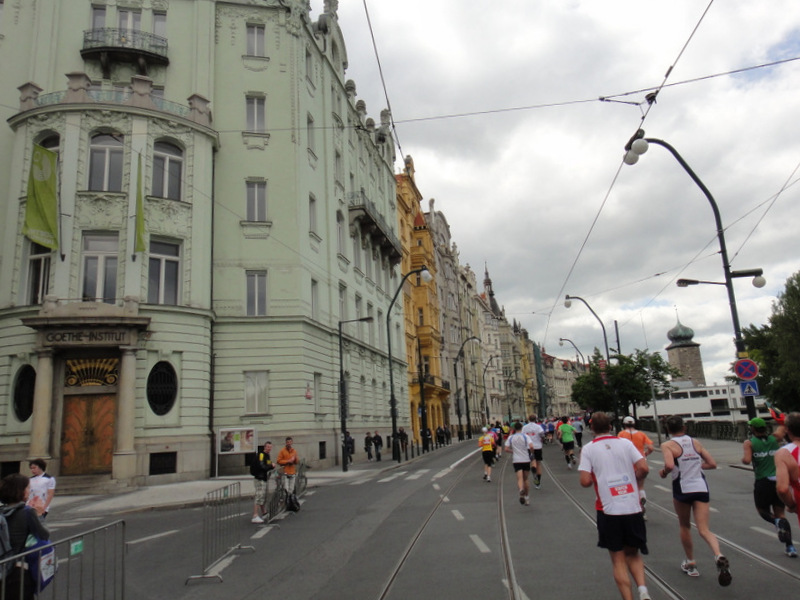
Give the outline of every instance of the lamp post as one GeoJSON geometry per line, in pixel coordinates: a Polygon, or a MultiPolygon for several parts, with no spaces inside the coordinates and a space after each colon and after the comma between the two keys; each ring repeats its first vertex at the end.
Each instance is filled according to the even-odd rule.
{"type": "MultiPolygon", "coordinates": [[[[753,277],[753,286],[762,288],[766,282],[762,275],[762,270],[758,269],[743,271],[732,271],[730,267],[725,238],[720,212],[716,202],[710,191],[686,162],[673,146],[663,140],[656,138],[644,138],[645,130],[639,129],[625,146],[626,153],[623,160],[627,164],[632,165],[636,163],[641,155],[647,151],[650,143],[661,146],[669,151],[704,194],[711,206],[715,221],[725,281],[718,284],[726,286],[734,332],[734,338],[737,358],[747,358],[747,353],[740,326],[733,284],[733,277],[753,277]]],[[[755,405],[753,396],[745,396],[745,402],[748,420],[756,417],[755,405]]],[[[678,282],[679,286],[684,287],[701,283],[716,283],[685,279],[678,282]]]]}
{"type": "MultiPolygon", "coordinates": [[[[458,394],[458,369],[457,367],[459,359],[463,357],[465,343],[474,340],[480,341],[479,337],[471,336],[463,341],[454,361],[454,369],[456,400],[456,409],[458,420],[458,441],[464,441],[464,432],[461,417],[460,400],[458,394]]],[[[466,416],[468,427],[468,436],[470,440],[472,438],[471,431],[471,427],[469,427],[469,413],[468,398],[466,392],[466,381],[467,379],[465,371],[465,400],[466,416]]]]}
{"type": "Polygon", "coordinates": [[[339,401],[342,445],[342,469],[344,473],[348,471],[348,452],[346,440],[347,392],[345,378],[343,356],[343,333],[342,328],[343,324],[355,322],[371,322],[375,319],[371,316],[361,318],[339,321],[338,325],[339,363],[340,378],[339,385],[339,401]]]}
{"type": "Polygon", "coordinates": [[[571,339],[565,338],[559,338],[559,345],[563,347],[563,342],[569,342],[574,348],[580,357],[583,366],[585,366],[586,362],[584,356],[576,345],[571,339]]]}
{"type": "Polygon", "coordinates": [[[426,266],[422,266],[421,268],[410,271],[403,276],[393,297],[389,305],[386,318],[389,369],[390,385],[390,403],[392,430],[392,455],[393,459],[400,463],[401,459],[399,442],[397,438],[397,403],[394,391],[393,372],[392,346],[391,337],[391,317],[392,309],[406,280],[412,275],[419,274],[421,278],[425,283],[430,282],[433,278],[430,272],[426,266]]]}
{"type": "Polygon", "coordinates": [[[567,294],[565,297],[564,307],[571,308],[571,300],[580,300],[590,311],[600,325],[602,330],[604,342],[604,346],[607,363],[610,363],[610,356],[607,335],[605,327],[602,321],[586,300],[581,297],[567,294]]]}
{"type": "Polygon", "coordinates": [[[486,371],[494,358],[500,358],[497,356],[491,356],[487,362],[483,370],[482,377],[483,386],[484,390],[484,403],[485,409],[486,423],[489,423],[490,418],[489,409],[488,394],[488,390],[486,389],[485,376],[486,371]]]}

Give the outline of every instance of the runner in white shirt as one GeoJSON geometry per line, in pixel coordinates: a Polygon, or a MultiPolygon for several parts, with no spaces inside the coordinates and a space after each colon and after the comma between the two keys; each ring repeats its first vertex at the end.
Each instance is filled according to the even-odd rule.
{"type": "Polygon", "coordinates": [[[533,414],[529,416],[529,422],[522,428],[522,432],[532,439],[533,445],[533,455],[530,468],[535,469],[534,482],[535,489],[540,489],[541,484],[542,466],[542,450],[545,434],[544,429],[537,422],[537,416],[533,414]]]}
{"type": "Polygon", "coordinates": [[[598,546],[608,550],[612,562],[614,578],[623,600],[633,600],[630,581],[632,575],[637,586],[640,600],[651,600],[646,586],[644,565],[641,554],[647,554],[646,528],[641,511],[638,494],[637,479],[645,477],[649,471],[647,461],[630,441],[619,438],[610,433],[611,419],[605,412],[595,412],[592,417],[591,427],[596,437],[583,448],[579,467],[580,483],[584,488],[594,486],[596,494],[598,546]]]}
{"type": "Polygon", "coordinates": [[[514,423],[514,432],[509,436],[504,445],[506,452],[511,452],[514,470],[517,476],[517,480],[519,491],[519,498],[520,504],[529,505],[529,488],[528,475],[531,469],[531,462],[530,453],[534,448],[532,440],[522,432],[523,428],[521,422],[514,423]]]}

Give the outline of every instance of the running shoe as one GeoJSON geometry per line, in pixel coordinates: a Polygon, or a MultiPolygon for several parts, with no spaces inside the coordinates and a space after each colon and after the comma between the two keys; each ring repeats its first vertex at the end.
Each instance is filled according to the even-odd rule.
{"type": "Polygon", "coordinates": [[[568,463],[568,465],[567,463],[568,469],[572,470],[573,466],[572,463],[568,463]]]}
{"type": "Polygon", "coordinates": [[[525,498],[524,491],[520,491],[519,500],[520,504],[525,504],[525,498]]]}
{"type": "Polygon", "coordinates": [[[798,556],[797,551],[793,545],[790,544],[786,546],[785,551],[786,556],[793,558],[795,558],[798,556]]]}
{"type": "Polygon", "coordinates": [[[256,524],[262,524],[265,522],[264,521],[261,517],[257,516],[253,516],[251,520],[251,523],[256,524]]]}
{"type": "Polygon", "coordinates": [[[487,482],[491,482],[491,478],[489,477],[487,477],[486,480],[487,482]]]}
{"type": "Polygon", "coordinates": [[[729,586],[733,578],[730,572],[730,567],[729,560],[722,555],[721,555],[716,558],[716,564],[718,572],[718,583],[722,586],[729,586]]]}
{"type": "MultiPolygon", "coordinates": [[[[530,503],[529,496],[525,496],[524,499],[524,505],[530,505],[530,503]]],[[[796,556],[796,555],[797,554],[793,555],[796,556]]]]}
{"type": "Polygon", "coordinates": [[[788,545],[791,541],[791,532],[790,525],[787,519],[783,518],[776,518],[775,522],[775,526],[777,530],[778,534],[778,539],[783,543],[788,545]]]}
{"type": "Polygon", "coordinates": [[[487,476],[484,472],[483,479],[486,480],[487,478],[487,476]]]}
{"type": "Polygon", "coordinates": [[[535,489],[539,490],[540,488],[541,490],[541,484],[539,483],[535,483],[534,485],[535,489]]]}
{"type": "Polygon", "coordinates": [[[573,465],[576,464],[576,459],[574,454],[572,455],[571,456],[571,461],[573,465]]]}
{"type": "Polygon", "coordinates": [[[639,600],[651,600],[651,597],[648,590],[639,590],[639,600]]]}
{"type": "Polygon", "coordinates": [[[681,564],[681,568],[684,573],[691,577],[699,577],[699,571],[697,570],[695,561],[684,560],[681,564]]]}
{"type": "Polygon", "coordinates": [[[645,508],[646,502],[646,498],[641,496],[640,500],[640,504],[643,517],[643,520],[647,521],[646,510],[646,506],[645,508]]]}

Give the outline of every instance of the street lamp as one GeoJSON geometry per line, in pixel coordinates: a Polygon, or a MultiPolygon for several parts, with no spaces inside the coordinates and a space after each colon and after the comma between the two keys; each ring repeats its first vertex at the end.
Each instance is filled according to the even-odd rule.
{"type": "Polygon", "coordinates": [[[564,345],[563,342],[569,342],[574,348],[580,357],[584,368],[586,363],[584,356],[576,345],[571,339],[565,338],[559,338],[559,345],[562,346],[564,345]]]}
{"type": "Polygon", "coordinates": [[[397,438],[397,403],[394,391],[393,372],[392,346],[391,337],[391,319],[392,309],[406,280],[412,275],[419,274],[422,280],[427,283],[431,281],[433,277],[426,266],[422,266],[421,268],[410,271],[403,276],[393,297],[389,305],[386,318],[390,388],[390,399],[392,431],[392,454],[393,460],[400,462],[401,458],[399,442],[397,438]]]}
{"type": "Polygon", "coordinates": [[[603,336],[606,359],[607,363],[610,363],[610,356],[607,335],[605,327],[602,321],[586,300],[580,297],[567,294],[565,297],[564,307],[571,308],[571,299],[580,300],[589,309],[600,325],[602,330],[603,336]]]}
{"type": "MultiPolygon", "coordinates": [[[[731,271],[720,212],[716,202],[709,190],[678,152],[668,143],[658,138],[644,138],[645,130],[639,129],[625,146],[626,153],[623,160],[627,164],[632,165],[636,163],[641,155],[647,151],[650,143],[661,146],[668,150],[702,191],[711,206],[715,220],[724,276],[724,281],[719,284],[724,285],[727,290],[734,332],[737,358],[747,358],[747,353],[739,321],[733,284],[733,277],[753,277],[753,286],[762,288],[766,282],[762,275],[762,269],[757,269],[742,271],[731,271]]],[[[745,397],[748,420],[756,417],[754,397],[750,395],[745,397]]],[[[679,281],[678,285],[684,287],[701,283],[717,283],[686,279],[679,281]]]]}
{"type": "Polygon", "coordinates": [[[371,322],[375,319],[371,316],[361,318],[339,321],[338,325],[339,361],[340,372],[339,391],[339,401],[342,445],[342,471],[347,473],[349,460],[346,439],[347,392],[346,387],[343,358],[343,335],[342,328],[343,324],[355,322],[371,322]]]}
{"type": "MultiPolygon", "coordinates": [[[[459,359],[463,357],[465,344],[472,340],[480,341],[480,338],[475,336],[471,336],[463,341],[454,361],[455,393],[456,391],[456,409],[458,420],[458,437],[459,441],[464,441],[464,435],[461,417],[460,401],[458,395],[458,371],[457,367],[459,359]]],[[[466,370],[465,373],[465,396],[466,418],[469,427],[469,411],[467,391],[467,381],[466,370]]],[[[468,429],[468,435],[469,439],[472,439],[471,430],[471,426],[468,429]]]]}

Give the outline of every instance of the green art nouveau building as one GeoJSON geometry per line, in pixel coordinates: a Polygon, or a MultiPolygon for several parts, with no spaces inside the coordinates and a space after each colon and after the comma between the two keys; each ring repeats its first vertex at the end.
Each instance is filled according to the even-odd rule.
{"type": "MultiPolygon", "coordinates": [[[[89,488],[164,482],[244,471],[246,449],[269,438],[278,444],[289,434],[310,464],[330,465],[339,460],[339,322],[372,316],[375,321],[344,324],[342,361],[349,394],[347,417],[354,432],[389,427],[386,313],[399,282],[400,247],[395,206],[394,153],[387,112],[375,124],[345,73],[348,59],[334,0],[327,0],[314,17],[307,0],[3,0],[0,13],[0,216],[0,459],[4,474],[26,468],[29,457],[44,457],[65,485],[71,480],[89,488]],[[56,192],[52,199],[53,249],[22,233],[35,199],[30,182],[41,170],[32,158],[37,146],[55,152],[56,192]]],[[[394,380],[404,381],[404,359],[395,363],[394,380]]],[[[407,402],[400,402],[399,423],[409,423],[407,402]]],[[[393,339],[395,356],[404,357],[402,339],[393,339]]],[[[402,307],[397,303],[391,320],[402,324],[402,307]]],[[[408,397],[402,382],[396,396],[408,397]]]]}

